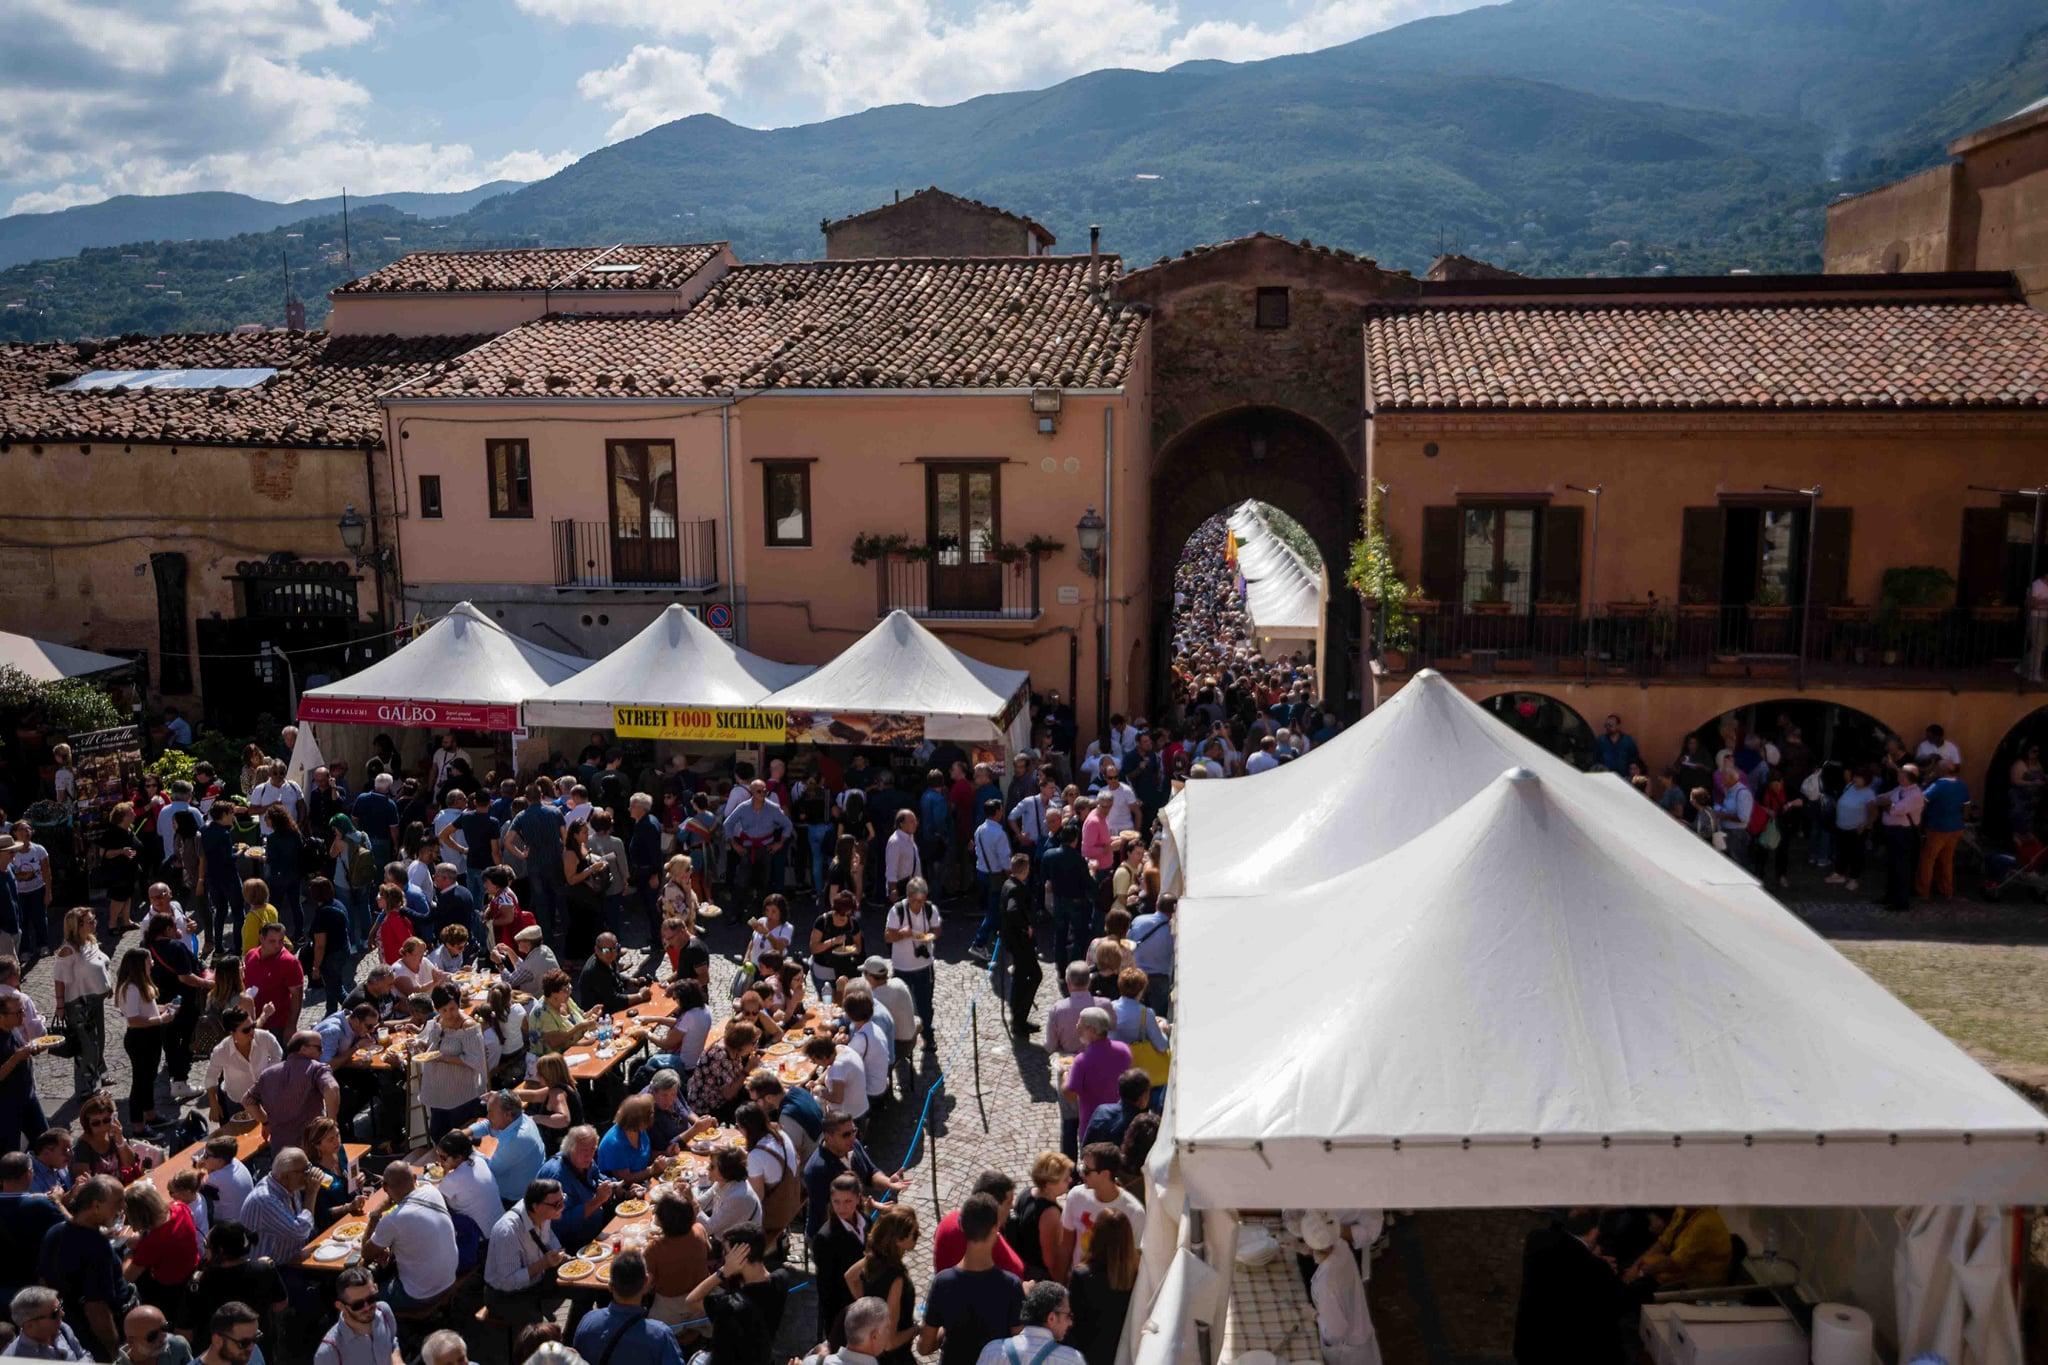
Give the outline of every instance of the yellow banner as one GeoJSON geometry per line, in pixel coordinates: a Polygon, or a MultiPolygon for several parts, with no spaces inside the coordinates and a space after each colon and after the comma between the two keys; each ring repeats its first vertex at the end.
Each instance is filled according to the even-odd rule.
{"type": "Polygon", "coordinates": [[[626,738],[782,744],[788,737],[788,713],[779,709],[683,707],[614,706],[614,728],[617,735],[626,738]]]}

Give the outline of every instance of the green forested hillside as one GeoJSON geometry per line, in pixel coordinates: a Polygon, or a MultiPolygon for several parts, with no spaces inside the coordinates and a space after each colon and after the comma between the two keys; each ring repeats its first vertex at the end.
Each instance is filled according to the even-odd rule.
{"type": "MultiPolygon", "coordinates": [[[[817,256],[820,224],[930,183],[1034,216],[1058,233],[1061,250],[1085,250],[1089,223],[1102,224],[1104,245],[1134,263],[1258,229],[1360,250],[1391,266],[1418,269],[1450,249],[1540,275],[1817,269],[1827,199],[1939,156],[1942,143],[2048,87],[2048,37],[2036,32],[2040,0],[1513,0],[1396,28],[1326,51],[1248,63],[1199,62],[1156,73],[1103,70],[1039,91],[992,95],[941,108],[899,104],[819,123],[764,132],[698,115],[594,152],[554,176],[440,219],[358,217],[357,270],[418,246],[729,239],[747,260],[817,256]]],[[[46,337],[282,321],[284,228],[215,241],[115,248],[0,271],[0,337],[46,337]]],[[[293,283],[316,324],[343,269],[332,247],[339,220],[323,215],[293,228],[293,283]]]]}

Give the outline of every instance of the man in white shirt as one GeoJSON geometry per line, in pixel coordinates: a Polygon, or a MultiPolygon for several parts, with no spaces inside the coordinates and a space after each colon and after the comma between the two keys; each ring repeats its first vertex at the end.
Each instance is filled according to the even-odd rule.
{"type": "Polygon", "coordinates": [[[393,1162],[384,1169],[384,1188],[391,1201],[371,1218],[362,1249],[365,1262],[374,1265],[389,1259],[397,1271],[387,1291],[388,1300],[398,1311],[428,1306],[454,1284],[458,1271],[458,1250],[452,1221],[445,1201],[433,1187],[417,1183],[414,1169],[402,1162],[393,1162]]]}
{"type": "Polygon", "coordinates": [[[1111,836],[1137,829],[1142,812],[1142,806],[1133,789],[1121,781],[1119,764],[1105,760],[1101,767],[1103,786],[1096,796],[1096,806],[1103,810],[1105,823],[1111,836]]]}
{"type": "Polygon", "coordinates": [[[299,784],[286,780],[287,767],[284,761],[273,760],[268,766],[266,781],[260,782],[250,794],[250,808],[259,815],[273,805],[282,805],[295,823],[303,823],[305,812],[305,799],[299,784]]]}
{"type": "Polygon", "coordinates": [[[1938,724],[1931,724],[1926,728],[1925,737],[1916,748],[1915,758],[1923,761],[1933,756],[1942,759],[1947,771],[1959,770],[1962,759],[1958,746],[1945,738],[1944,728],[1938,724]]]}
{"type": "Polygon", "coordinates": [[[526,1196],[504,1212],[492,1227],[492,1244],[483,1258],[483,1283],[488,1286],[493,1316],[530,1323],[551,1310],[549,1291],[555,1287],[555,1268],[569,1258],[552,1226],[569,1200],[556,1181],[534,1181],[526,1186],[526,1196]]]}
{"type": "Polygon", "coordinates": [[[443,861],[454,867],[459,877],[467,878],[468,869],[467,848],[457,824],[467,812],[468,798],[460,789],[453,789],[448,794],[440,811],[435,815],[432,827],[443,861]]]}
{"type": "Polygon", "coordinates": [[[1270,735],[1260,738],[1258,750],[1251,754],[1245,764],[1247,775],[1252,775],[1279,766],[1276,739],[1270,735]]]}
{"type": "Polygon", "coordinates": [[[434,791],[439,791],[446,781],[452,763],[458,759],[466,759],[466,755],[459,746],[453,733],[441,735],[440,743],[432,756],[431,765],[431,777],[434,791]]]}
{"type": "Polygon", "coordinates": [[[890,1043],[874,1020],[877,1007],[872,995],[864,990],[850,988],[842,1004],[849,1026],[847,1049],[857,1056],[862,1064],[866,1100],[868,1104],[888,1093],[893,1056],[890,1043]]]}
{"type": "Polygon", "coordinates": [[[172,783],[170,790],[172,799],[158,815],[156,828],[161,847],[167,851],[176,848],[174,818],[179,811],[194,810],[192,803],[193,788],[189,781],[180,780],[172,783]]]}
{"type": "Polygon", "coordinates": [[[202,1084],[214,1122],[222,1122],[240,1113],[247,1093],[265,1068],[282,1061],[282,1046],[271,1031],[259,1027],[248,1012],[236,1006],[222,1012],[221,1023],[226,1035],[210,1054],[202,1084]]]}
{"type": "Polygon", "coordinates": [[[1116,1177],[1121,1165],[1121,1151],[1110,1143],[1092,1143],[1081,1150],[1082,1182],[1068,1192],[1061,1219],[1064,1240],[1070,1248],[1072,1266],[1078,1266],[1085,1257],[1096,1216],[1104,1209],[1114,1207],[1123,1211],[1130,1221],[1134,1238],[1142,1245],[1145,1207],[1118,1185],[1116,1177]]]}
{"type": "Polygon", "coordinates": [[[867,1088],[865,1060],[850,1045],[837,1043],[828,1038],[813,1037],[804,1044],[804,1055],[810,1060],[823,1066],[818,1088],[820,1102],[825,1111],[841,1110],[858,1122],[864,1118],[870,1107],[867,1088]]]}
{"type": "Polygon", "coordinates": [[[935,943],[942,921],[937,908],[929,903],[929,888],[923,877],[913,876],[904,883],[903,899],[895,903],[885,916],[885,939],[890,945],[893,974],[909,989],[924,1031],[926,1046],[934,1046],[933,1020],[935,943]]]}
{"type": "Polygon", "coordinates": [[[1018,801],[1010,810],[1010,825],[1013,838],[1018,847],[1032,855],[1035,867],[1038,860],[1049,848],[1049,818],[1055,804],[1059,786],[1048,777],[1042,777],[1037,784],[1036,792],[1018,801]]]}
{"type": "Polygon", "coordinates": [[[889,1014],[893,1036],[900,1051],[907,1054],[916,1037],[918,1026],[915,1002],[908,988],[901,982],[893,978],[890,962],[878,956],[871,956],[863,963],[862,974],[877,1004],[889,1014]]]}
{"type": "Polygon", "coordinates": [[[444,1174],[437,1187],[451,1214],[459,1214],[471,1220],[479,1237],[488,1236],[505,1211],[505,1204],[487,1160],[475,1152],[473,1142],[466,1131],[458,1128],[444,1134],[435,1147],[444,1174]]]}
{"type": "Polygon", "coordinates": [[[885,884],[892,899],[904,895],[903,888],[910,880],[922,878],[923,871],[916,838],[918,819],[915,812],[907,809],[898,812],[895,818],[895,829],[886,841],[884,853],[885,884]]]}

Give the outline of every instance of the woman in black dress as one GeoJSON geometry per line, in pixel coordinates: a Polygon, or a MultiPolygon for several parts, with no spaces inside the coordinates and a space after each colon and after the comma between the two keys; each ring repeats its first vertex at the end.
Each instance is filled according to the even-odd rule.
{"type": "Polygon", "coordinates": [[[1088,1249],[1069,1277],[1068,1287],[1074,1322],[1064,1343],[1080,1351],[1089,1365],[1115,1365],[1138,1265],[1138,1255],[1133,1227],[1124,1211],[1113,1207],[1099,1210],[1089,1236],[1088,1249]]]}
{"type": "Polygon", "coordinates": [[[854,1297],[876,1297],[889,1304],[895,1324],[890,1347],[877,1357],[878,1365],[917,1365],[911,1344],[916,1337],[916,1291],[903,1261],[920,1236],[915,1208],[904,1204],[889,1204],[878,1212],[867,1230],[866,1255],[846,1272],[845,1280],[854,1297]]]}
{"type": "Polygon", "coordinates": [[[591,854],[588,847],[589,829],[587,820],[569,824],[564,834],[564,874],[567,885],[568,920],[566,948],[569,962],[579,963],[588,958],[594,946],[602,914],[605,887],[600,884],[609,866],[591,854]]]}
{"type": "Polygon", "coordinates": [[[133,804],[122,802],[114,807],[98,837],[99,876],[108,896],[108,919],[111,930],[117,930],[130,924],[130,908],[135,898],[140,871],[141,843],[135,831],[136,812],[133,804]]]}

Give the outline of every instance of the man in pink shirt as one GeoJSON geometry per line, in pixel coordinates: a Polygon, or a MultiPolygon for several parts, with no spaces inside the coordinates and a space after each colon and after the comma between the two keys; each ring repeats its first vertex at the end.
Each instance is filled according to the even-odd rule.
{"type": "Polygon", "coordinates": [[[1082,816],[1081,845],[1083,854],[1097,874],[1110,870],[1112,837],[1106,814],[1105,804],[1094,798],[1083,796],[1077,798],[1074,804],[1076,812],[1082,816]]]}
{"type": "Polygon", "coordinates": [[[1119,1100],[1119,1079],[1133,1065],[1129,1046],[1110,1038],[1113,1022],[1109,1011],[1091,1006],[1080,1013],[1078,1027],[1084,1045],[1069,1067],[1061,1092],[1076,1105],[1078,1131],[1085,1132],[1096,1107],[1119,1100]]]}
{"type": "Polygon", "coordinates": [[[285,945],[284,927],[273,922],[263,927],[257,947],[247,954],[244,961],[244,986],[255,998],[259,1016],[265,1005],[274,1005],[272,1030],[282,1043],[296,1032],[303,999],[305,976],[299,960],[285,945]]]}

